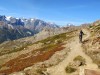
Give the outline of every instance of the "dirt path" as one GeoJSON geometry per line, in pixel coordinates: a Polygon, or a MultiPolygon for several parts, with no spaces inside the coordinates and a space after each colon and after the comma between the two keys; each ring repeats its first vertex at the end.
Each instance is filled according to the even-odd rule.
{"type": "MultiPolygon", "coordinates": [[[[91,68],[89,69],[94,68],[96,69],[97,67],[97,65],[93,63],[91,58],[84,53],[82,47],[81,48],[81,43],[79,43],[78,36],[77,36],[68,44],[66,45],[69,46],[71,51],[69,53],[67,57],[66,55],[66,58],[61,62],[57,65],[49,68],[47,70],[49,74],[50,72],[50,75],[69,75],[67,74],[66,74],[65,69],[69,63],[73,61],[73,60],[76,56],[81,55],[84,59],[85,57],[86,63],[85,69],[86,68],[91,68]]],[[[85,28],[83,31],[86,35],[85,35],[83,40],[87,39],[87,37],[88,39],[90,35],[89,30],[88,32],[85,28]]]]}

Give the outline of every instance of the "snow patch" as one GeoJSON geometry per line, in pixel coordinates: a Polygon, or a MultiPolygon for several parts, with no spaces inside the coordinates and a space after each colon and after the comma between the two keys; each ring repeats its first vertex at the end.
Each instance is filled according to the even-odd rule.
{"type": "Polygon", "coordinates": [[[11,17],[12,16],[8,16],[7,15],[6,20],[10,21],[11,17]]]}

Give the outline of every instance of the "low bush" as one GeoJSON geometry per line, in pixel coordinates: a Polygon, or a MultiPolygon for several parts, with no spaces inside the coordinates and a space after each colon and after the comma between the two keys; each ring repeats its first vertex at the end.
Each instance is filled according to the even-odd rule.
{"type": "Polygon", "coordinates": [[[79,67],[80,66],[85,65],[85,59],[81,56],[80,55],[76,57],[72,60],[77,61],[81,62],[80,63],[79,67]]]}
{"type": "Polygon", "coordinates": [[[76,68],[73,68],[73,67],[69,65],[69,66],[66,67],[66,72],[68,73],[72,73],[76,71],[76,68]]]}

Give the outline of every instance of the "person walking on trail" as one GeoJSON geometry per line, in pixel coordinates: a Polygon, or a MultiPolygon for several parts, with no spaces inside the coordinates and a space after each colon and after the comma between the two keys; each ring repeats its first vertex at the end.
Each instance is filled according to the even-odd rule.
{"type": "Polygon", "coordinates": [[[79,42],[82,43],[82,39],[84,34],[82,30],[80,30],[79,37],[79,42]]]}

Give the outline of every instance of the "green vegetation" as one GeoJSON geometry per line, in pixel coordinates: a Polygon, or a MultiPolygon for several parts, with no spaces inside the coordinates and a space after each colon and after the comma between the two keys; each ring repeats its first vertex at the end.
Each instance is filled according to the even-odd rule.
{"type": "Polygon", "coordinates": [[[55,43],[55,42],[59,44],[59,43],[62,43],[63,41],[67,40],[73,37],[73,34],[72,34],[74,31],[71,31],[71,32],[62,33],[63,34],[55,35],[56,36],[48,37],[48,38],[46,38],[47,39],[42,40],[35,43],[39,43],[40,42],[40,43],[48,44],[49,43],[50,44],[50,43],[55,43]],[[66,36],[66,35],[69,35],[69,36],[66,36]],[[70,35],[71,34],[71,35],[70,35]]]}
{"type": "Polygon", "coordinates": [[[81,56],[80,55],[76,57],[72,60],[74,61],[70,63],[69,64],[66,68],[65,71],[66,69],[66,73],[72,73],[76,71],[78,67],[84,65],[85,63],[85,59],[81,56]],[[77,62],[78,62],[78,63],[77,64],[77,62]]]}
{"type": "Polygon", "coordinates": [[[77,61],[81,61],[85,62],[85,59],[81,56],[80,55],[76,57],[72,60],[77,61]]]}
{"type": "Polygon", "coordinates": [[[67,32],[67,33],[62,33],[63,34],[55,35],[55,36],[49,37],[45,39],[34,43],[34,44],[43,43],[43,45],[41,49],[42,51],[48,51],[48,50],[51,50],[64,43],[63,42],[68,40],[71,39],[73,37],[73,33],[75,31],[67,32]],[[66,36],[66,35],[70,35],[70,36],[66,36]],[[71,34],[71,35],[70,34],[71,34]]]}
{"type": "Polygon", "coordinates": [[[97,64],[98,66],[99,69],[100,67],[100,59],[99,55],[100,57],[100,52],[95,51],[91,51],[90,53],[90,50],[87,54],[92,58],[93,62],[97,64]]]}
{"type": "Polygon", "coordinates": [[[17,51],[20,51],[27,48],[28,46],[32,46],[32,45],[37,44],[38,45],[39,43],[42,43],[43,44],[41,50],[46,51],[46,50],[51,50],[51,49],[54,49],[57,46],[64,43],[63,42],[73,37],[73,34],[72,33],[75,31],[67,32],[66,33],[63,33],[58,35],[55,35],[56,36],[49,37],[45,39],[40,41],[37,41],[38,42],[32,43],[28,41],[17,41],[16,39],[15,41],[9,41],[8,43],[1,45],[1,49],[0,49],[0,56],[5,54],[9,54],[9,53],[17,52],[17,51]],[[66,35],[69,35],[69,36],[66,36],[66,35]],[[70,35],[70,34],[72,34],[70,35]],[[3,47],[3,48],[2,48],[3,47]]]}
{"type": "Polygon", "coordinates": [[[90,27],[91,33],[92,34],[90,38],[87,40],[90,40],[85,43],[81,45],[83,45],[84,51],[88,56],[90,56],[94,63],[98,65],[99,69],[100,67],[100,49],[99,51],[100,47],[99,48],[100,44],[100,35],[99,37],[100,33],[100,23],[99,25],[95,25],[90,27]]]}
{"type": "Polygon", "coordinates": [[[96,54],[93,58],[92,56],[93,62],[97,64],[99,69],[100,69],[100,58],[99,57],[95,58],[96,56],[96,54]]]}
{"type": "Polygon", "coordinates": [[[44,73],[46,70],[46,68],[38,68],[34,70],[34,75],[46,75],[44,73]]]}
{"type": "Polygon", "coordinates": [[[94,26],[90,25],[89,28],[92,28],[94,26]]]}
{"type": "Polygon", "coordinates": [[[80,62],[79,66],[85,65],[85,59],[81,56],[80,55],[76,57],[72,60],[75,61],[79,61],[80,62]]]}
{"type": "Polygon", "coordinates": [[[60,40],[61,42],[66,39],[66,33],[64,33],[50,37],[47,38],[43,40],[36,42],[36,43],[40,42],[46,44],[48,43],[46,42],[53,43],[56,41],[54,40],[60,40]]]}
{"type": "Polygon", "coordinates": [[[71,67],[70,65],[66,67],[66,72],[68,73],[72,73],[76,71],[77,69],[72,67],[72,65],[71,67]]]}
{"type": "Polygon", "coordinates": [[[95,25],[97,26],[90,26],[91,29],[94,33],[98,34],[96,33],[100,33],[100,25],[95,25]]]}
{"type": "Polygon", "coordinates": [[[19,42],[15,41],[11,41],[9,42],[4,45],[3,44],[3,49],[0,49],[1,50],[0,55],[0,56],[11,53],[15,52],[20,51],[27,48],[27,46],[28,46],[32,43],[28,42],[19,42]]]}

